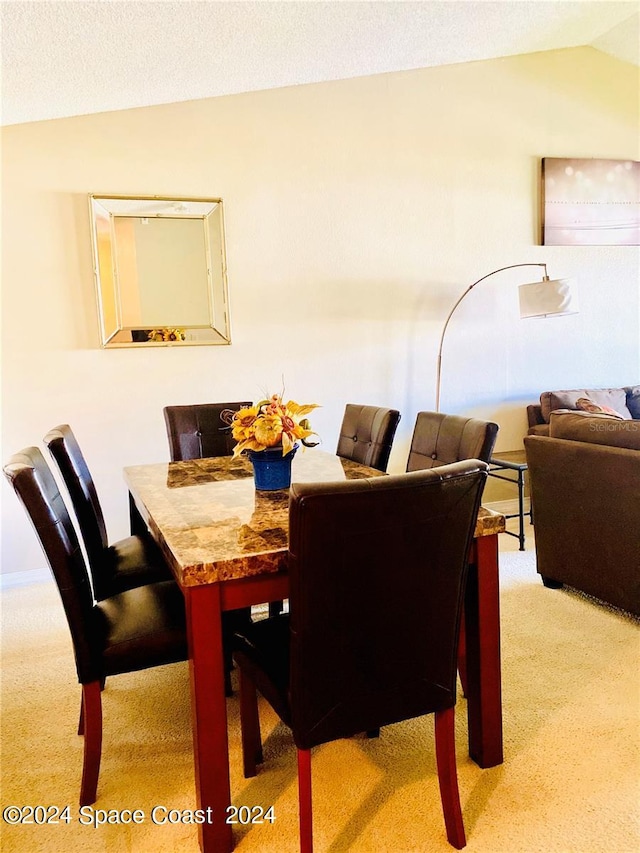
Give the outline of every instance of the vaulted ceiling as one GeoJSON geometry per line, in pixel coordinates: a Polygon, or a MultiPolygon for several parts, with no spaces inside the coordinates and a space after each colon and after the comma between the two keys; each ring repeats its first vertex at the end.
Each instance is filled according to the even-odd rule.
{"type": "Polygon", "coordinates": [[[281,2],[221,2],[214,0],[95,2],[50,0],[46,2],[2,1],[2,124],[12,124],[218,96],[243,92],[587,45],[607,52],[622,60],[638,64],[640,49],[640,3],[538,0],[432,0],[357,2],[349,0],[281,2]]]}

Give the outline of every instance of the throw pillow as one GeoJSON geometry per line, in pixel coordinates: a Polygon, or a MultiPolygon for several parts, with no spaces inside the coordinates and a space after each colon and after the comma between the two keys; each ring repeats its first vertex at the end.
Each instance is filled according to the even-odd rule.
{"type": "Polygon", "coordinates": [[[603,407],[609,407],[618,413],[623,415],[624,419],[631,419],[631,414],[627,406],[627,394],[623,388],[600,389],[584,389],[578,389],[543,393],[540,398],[543,418],[548,424],[550,412],[559,409],[577,409],[576,402],[580,397],[587,397],[595,403],[603,407]]]}
{"type": "Polygon", "coordinates": [[[633,419],[640,419],[640,385],[632,386],[625,387],[627,406],[633,419]]]}
{"type": "Polygon", "coordinates": [[[620,414],[610,407],[597,404],[588,397],[580,397],[576,402],[577,409],[592,414],[602,414],[619,419],[624,420],[624,416],[620,414]]]}

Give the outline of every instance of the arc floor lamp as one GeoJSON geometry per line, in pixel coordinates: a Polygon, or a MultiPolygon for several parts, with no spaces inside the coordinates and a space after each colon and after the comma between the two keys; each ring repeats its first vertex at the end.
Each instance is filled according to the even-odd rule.
{"type": "Polygon", "coordinates": [[[483,281],[496,274],[511,269],[533,266],[544,268],[544,273],[541,281],[519,285],[520,319],[535,318],[542,318],[578,313],[577,296],[571,279],[549,279],[546,263],[524,263],[510,265],[497,269],[483,276],[468,287],[454,304],[445,321],[440,340],[437,361],[436,388],[436,411],[440,412],[440,395],[443,345],[448,325],[455,311],[470,291],[483,281]]]}

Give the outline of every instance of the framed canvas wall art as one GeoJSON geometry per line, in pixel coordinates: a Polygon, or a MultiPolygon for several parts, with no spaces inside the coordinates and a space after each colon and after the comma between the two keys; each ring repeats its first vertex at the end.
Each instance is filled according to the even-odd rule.
{"type": "Polygon", "coordinates": [[[543,216],[542,245],[640,245],[640,162],[630,160],[542,158],[543,216]]]}

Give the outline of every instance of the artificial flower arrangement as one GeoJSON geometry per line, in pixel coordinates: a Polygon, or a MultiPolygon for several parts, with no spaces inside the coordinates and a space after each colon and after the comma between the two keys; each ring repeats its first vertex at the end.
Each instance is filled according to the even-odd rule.
{"type": "Polygon", "coordinates": [[[298,439],[307,447],[316,446],[317,442],[308,441],[309,437],[315,434],[310,428],[306,415],[319,406],[315,404],[301,405],[291,400],[284,403],[281,395],[274,394],[268,399],[263,400],[250,407],[244,407],[234,413],[230,423],[233,437],[237,442],[232,456],[237,456],[246,450],[260,451],[281,446],[283,457],[292,450],[298,439]]]}
{"type": "Polygon", "coordinates": [[[186,336],[184,330],[176,328],[177,329],[158,329],[149,331],[148,336],[149,340],[153,342],[184,341],[186,336]]]}

